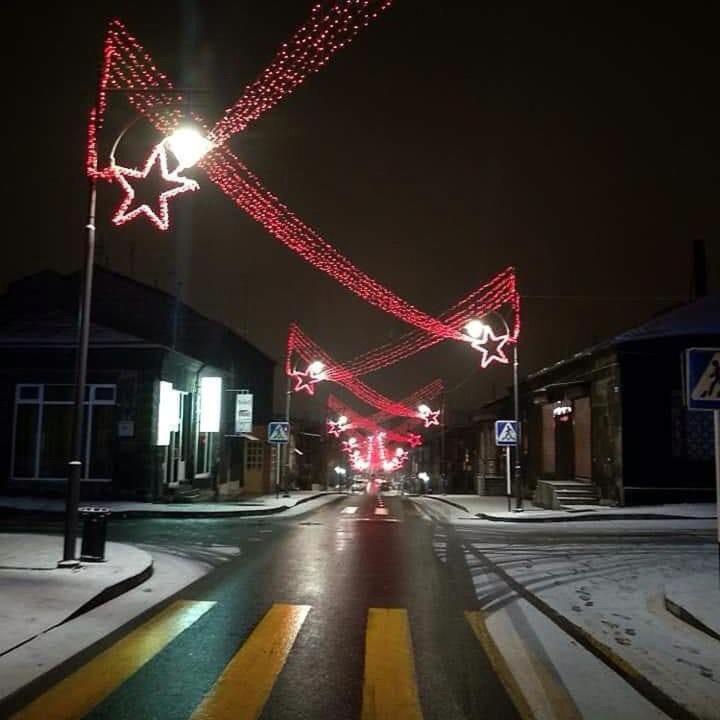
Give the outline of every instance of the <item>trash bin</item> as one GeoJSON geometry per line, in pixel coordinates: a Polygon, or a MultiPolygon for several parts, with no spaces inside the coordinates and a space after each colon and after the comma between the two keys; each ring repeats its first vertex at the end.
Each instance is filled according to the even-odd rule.
{"type": "Polygon", "coordinates": [[[83,527],[80,560],[91,562],[105,562],[105,550],[107,521],[112,512],[107,508],[97,507],[80,507],[79,514],[83,521],[83,527]]]}

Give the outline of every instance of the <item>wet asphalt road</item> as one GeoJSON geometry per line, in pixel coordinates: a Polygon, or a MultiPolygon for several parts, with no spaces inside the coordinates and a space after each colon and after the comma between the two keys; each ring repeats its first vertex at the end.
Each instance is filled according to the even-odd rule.
{"type": "MultiPolygon", "coordinates": [[[[426,719],[517,718],[517,713],[463,614],[476,606],[473,587],[461,556],[441,564],[432,551],[433,523],[405,498],[366,494],[347,497],[294,519],[198,520],[129,520],[113,524],[110,539],[161,546],[238,545],[242,553],[183,591],[178,599],[216,603],[90,712],[86,717],[136,720],[140,718],[189,719],[274,605],[309,606],[309,611],[290,649],[284,666],[273,682],[260,717],[264,720],[344,719],[386,717],[368,707],[366,653],[370,608],[406,610],[410,637],[408,643],[421,714],[426,719]]],[[[401,694],[415,682],[393,681],[396,648],[390,629],[386,641],[381,630],[374,660],[380,674],[378,693],[401,694]]],[[[392,720],[419,717],[399,709],[392,720]]],[[[211,717],[246,717],[232,710],[211,717]]]]}

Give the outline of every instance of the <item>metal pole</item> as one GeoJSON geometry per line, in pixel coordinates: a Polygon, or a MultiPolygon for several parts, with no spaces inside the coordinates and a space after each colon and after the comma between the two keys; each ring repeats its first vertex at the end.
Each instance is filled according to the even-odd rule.
{"type": "Polygon", "coordinates": [[[84,270],[82,278],[82,293],[81,297],[75,377],[75,395],[74,399],[71,452],[67,479],[63,553],[59,566],[64,567],[77,566],[76,547],[80,482],[83,468],[82,455],[84,416],[84,400],[86,383],[93,276],[95,240],[96,201],[97,191],[96,180],[91,177],[90,182],[84,270]]]}
{"type": "Polygon", "coordinates": [[[280,491],[281,473],[282,452],[281,448],[281,444],[277,443],[275,445],[276,476],[275,480],[276,492],[276,498],[279,498],[280,491]]]}
{"type": "Polygon", "coordinates": [[[288,442],[285,446],[284,488],[284,497],[290,497],[288,488],[290,468],[290,439],[291,434],[290,429],[290,417],[291,397],[292,393],[291,386],[291,376],[287,374],[285,410],[285,420],[288,424],[288,432],[289,430],[288,442]]]}
{"type": "Polygon", "coordinates": [[[446,421],[445,415],[446,409],[446,401],[445,394],[443,391],[441,402],[441,415],[442,421],[440,443],[441,446],[440,451],[440,469],[442,488],[443,494],[447,494],[447,485],[446,470],[447,470],[445,449],[446,421]]]}
{"type": "Polygon", "coordinates": [[[517,493],[516,510],[523,511],[523,488],[521,466],[520,458],[521,454],[522,432],[521,428],[519,404],[519,378],[518,339],[513,345],[513,384],[514,406],[514,419],[516,424],[517,436],[517,443],[515,447],[515,461],[514,470],[515,482],[517,493]]]}
{"type": "Polygon", "coordinates": [[[719,580],[720,582],[720,410],[715,410],[713,414],[714,416],[714,430],[715,452],[716,497],[718,532],[717,530],[718,550],[718,558],[719,580]]]}
{"type": "Polygon", "coordinates": [[[506,491],[508,508],[508,512],[510,512],[512,508],[511,505],[512,491],[511,468],[511,453],[510,446],[506,446],[505,450],[506,454],[506,491]]]}

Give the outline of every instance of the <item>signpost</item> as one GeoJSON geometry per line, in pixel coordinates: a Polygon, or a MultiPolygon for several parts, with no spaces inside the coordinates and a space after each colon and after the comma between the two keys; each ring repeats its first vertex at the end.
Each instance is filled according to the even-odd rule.
{"type": "Polygon", "coordinates": [[[508,512],[511,511],[512,482],[511,477],[511,447],[517,446],[518,440],[517,423],[513,420],[497,420],[495,423],[495,440],[496,446],[505,448],[506,458],[506,491],[508,506],[508,512]]]}
{"type": "Polygon", "coordinates": [[[714,412],[714,434],[716,499],[718,510],[718,559],[720,572],[720,348],[689,348],[685,353],[684,374],[685,378],[684,392],[685,400],[688,410],[714,412]]]}
{"type": "Polygon", "coordinates": [[[282,446],[288,443],[290,432],[290,423],[286,421],[274,421],[269,423],[267,432],[268,442],[275,445],[275,450],[276,496],[279,497],[281,470],[282,446]]]}

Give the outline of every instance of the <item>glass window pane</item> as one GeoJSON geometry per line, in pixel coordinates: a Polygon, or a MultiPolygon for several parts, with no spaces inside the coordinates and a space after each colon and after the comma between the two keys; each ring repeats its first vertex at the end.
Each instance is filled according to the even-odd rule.
{"type": "Polygon", "coordinates": [[[114,422],[115,408],[111,405],[93,406],[92,419],[91,452],[90,459],[90,478],[107,479],[112,478],[113,472],[112,464],[115,420],[114,422]]]}
{"type": "Polygon", "coordinates": [[[41,406],[34,404],[18,404],[17,409],[15,435],[15,439],[13,476],[22,478],[35,477],[35,459],[39,412],[41,406]]]}
{"type": "Polygon", "coordinates": [[[94,395],[94,399],[97,401],[108,402],[115,402],[115,386],[99,386],[94,388],[95,392],[94,395]]]}
{"type": "Polygon", "coordinates": [[[46,385],[45,388],[44,398],[45,402],[73,402],[73,385],[46,385]]]}
{"type": "Polygon", "coordinates": [[[40,392],[40,386],[36,385],[20,385],[19,388],[18,396],[20,400],[39,400],[40,392]]]}
{"type": "Polygon", "coordinates": [[[66,476],[71,452],[72,424],[72,416],[73,408],[71,404],[63,404],[61,405],[44,405],[41,438],[40,463],[40,477],[51,478],[62,478],[66,476]]]}

